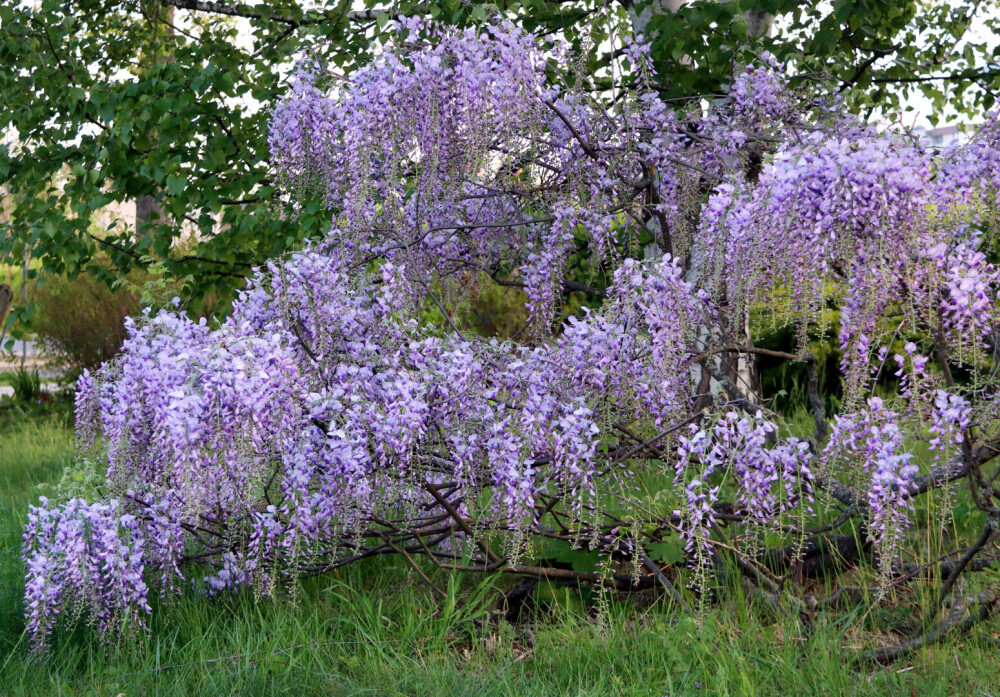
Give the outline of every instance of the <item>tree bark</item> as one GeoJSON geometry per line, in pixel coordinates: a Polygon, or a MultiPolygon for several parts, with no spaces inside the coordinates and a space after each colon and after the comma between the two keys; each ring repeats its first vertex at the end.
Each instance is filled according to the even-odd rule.
{"type": "Polygon", "coordinates": [[[13,300],[14,294],[12,288],[7,284],[0,284],[0,337],[2,337],[5,331],[3,331],[6,315],[13,300]]]}
{"type": "MultiPolygon", "coordinates": [[[[157,4],[147,18],[151,24],[150,31],[155,34],[163,34],[164,38],[162,44],[156,44],[155,64],[169,63],[175,61],[172,47],[173,27],[175,8],[171,5],[162,6],[157,4]]],[[[147,194],[140,197],[136,200],[135,224],[137,237],[148,236],[164,219],[164,211],[160,199],[162,192],[155,194],[147,194]]]]}

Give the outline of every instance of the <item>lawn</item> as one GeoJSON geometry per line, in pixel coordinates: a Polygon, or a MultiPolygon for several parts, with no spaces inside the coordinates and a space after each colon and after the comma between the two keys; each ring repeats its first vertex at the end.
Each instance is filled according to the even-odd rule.
{"type": "Polygon", "coordinates": [[[154,607],[150,636],[108,647],[95,642],[83,619],[73,629],[57,632],[50,655],[31,656],[23,636],[20,534],[27,507],[59,477],[71,460],[73,438],[65,417],[50,416],[0,425],[0,695],[188,696],[207,695],[604,695],[759,695],[763,696],[850,695],[1000,695],[995,622],[887,667],[852,669],[845,661],[852,644],[870,641],[873,612],[815,618],[810,624],[769,616],[766,610],[743,601],[711,607],[699,621],[680,617],[655,596],[610,602],[604,612],[589,611],[574,588],[539,588],[542,611],[530,622],[513,625],[491,616],[498,588],[510,587],[517,579],[432,576],[444,596],[441,600],[400,562],[384,559],[301,583],[294,598],[271,602],[248,594],[219,600],[186,592],[179,602],[154,607]]]}

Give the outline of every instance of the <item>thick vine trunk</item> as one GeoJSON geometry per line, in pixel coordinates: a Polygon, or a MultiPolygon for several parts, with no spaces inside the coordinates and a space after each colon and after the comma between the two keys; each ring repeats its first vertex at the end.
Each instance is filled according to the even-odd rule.
{"type": "Polygon", "coordinates": [[[6,315],[13,300],[14,294],[10,286],[6,284],[0,284],[0,337],[4,335],[4,330],[6,315]]]}

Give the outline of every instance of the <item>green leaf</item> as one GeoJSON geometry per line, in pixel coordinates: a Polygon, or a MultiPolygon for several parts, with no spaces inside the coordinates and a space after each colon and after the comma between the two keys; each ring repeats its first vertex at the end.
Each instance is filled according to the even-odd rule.
{"type": "Polygon", "coordinates": [[[166,182],[168,192],[173,196],[178,196],[184,192],[187,184],[187,179],[179,176],[168,176],[166,182]]]}
{"type": "Polygon", "coordinates": [[[670,538],[664,542],[653,544],[648,546],[646,551],[651,559],[664,565],[682,564],[685,560],[684,544],[680,539],[674,538],[670,538]]]}

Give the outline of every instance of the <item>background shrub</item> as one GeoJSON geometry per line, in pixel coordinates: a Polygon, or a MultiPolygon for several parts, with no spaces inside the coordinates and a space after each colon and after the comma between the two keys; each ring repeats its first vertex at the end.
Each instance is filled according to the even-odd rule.
{"type": "Polygon", "coordinates": [[[126,336],[124,321],[126,317],[139,314],[142,302],[135,285],[127,285],[113,291],[104,283],[91,276],[82,274],[71,280],[63,276],[51,277],[34,292],[38,310],[32,320],[32,330],[46,353],[60,366],[75,371],[95,368],[118,352],[126,336]]]}
{"type": "Polygon", "coordinates": [[[37,370],[30,371],[24,368],[20,368],[14,372],[9,372],[0,374],[0,380],[13,388],[13,398],[19,402],[29,403],[38,400],[42,394],[40,377],[37,370]]]}

